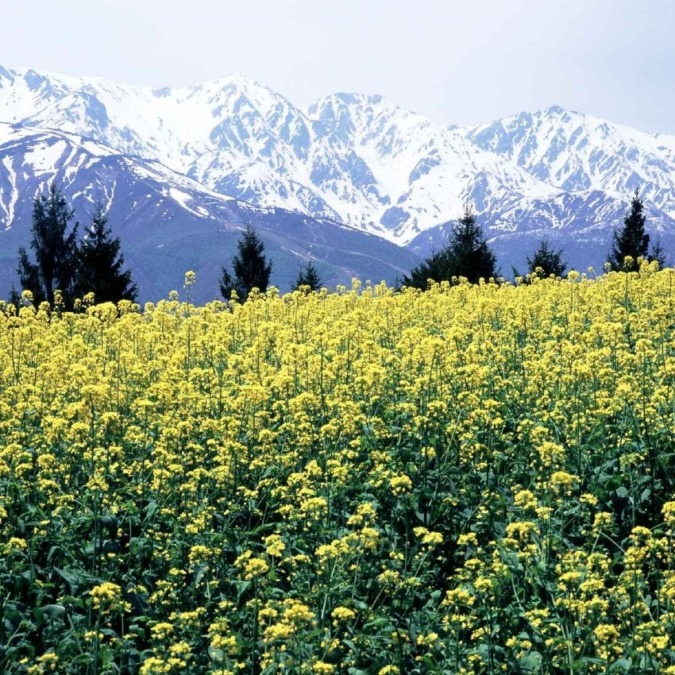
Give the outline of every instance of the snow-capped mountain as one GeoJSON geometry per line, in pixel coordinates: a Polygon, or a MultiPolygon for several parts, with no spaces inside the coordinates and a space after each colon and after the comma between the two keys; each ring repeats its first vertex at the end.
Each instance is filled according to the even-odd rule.
{"type": "Polygon", "coordinates": [[[238,74],[207,84],[175,90],[151,90],[110,83],[99,78],[75,78],[17,70],[0,72],[0,121],[61,130],[95,139],[123,153],[157,160],[216,191],[262,206],[277,206],[315,217],[333,218],[403,245],[423,230],[452,219],[471,201],[481,213],[523,199],[557,195],[559,191],[492,153],[480,150],[458,130],[451,130],[405,110],[380,97],[339,94],[322,99],[304,111],[295,107],[284,97],[238,74]]]}
{"type": "MultiPolygon", "coordinates": [[[[651,232],[658,232],[664,242],[675,240],[675,137],[649,134],[557,107],[533,113],[524,113],[483,126],[464,129],[440,125],[377,96],[335,93],[302,110],[274,91],[237,74],[213,82],[177,89],[149,89],[119,84],[92,77],[79,78],[28,70],[0,68],[0,120],[24,126],[56,129],[97,141],[120,155],[157,163],[196,182],[208,193],[225,195],[262,207],[281,208],[308,216],[342,223],[425,254],[432,245],[441,245],[451,223],[471,204],[506,265],[522,263],[544,235],[598,265],[605,257],[613,231],[621,222],[635,187],[645,199],[651,232]]],[[[9,211],[3,217],[11,224],[9,211]]]]}
{"type": "Polygon", "coordinates": [[[625,198],[638,188],[644,199],[670,216],[675,218],[675,137],[666,135],[652,135],[621,125],[608,122],[589,115],[565,110],[557,105],[535,113],[523,113],[485,125],[466,130],[466,137],[479,147],[508,159],[539,180],[568,192],[599,190],[625,198]]]}
{"type": "Polygon", "coordinates": [[[405,249],[334,221],[316,219],[279,209],[262,209],[217,193],[157,162],[121,153],[90,139],[64,132],[0,123],[0,298],[6,297],[15,279],[18,247],[29,242],[33,197],[38,193],[44,193],[53,180],[61,187],[81,222],[86,225],[95,205],[100,202],[116,235],[121,238],[127,262],[133,271],[142,299],[155,300],[182,286],[184,271],[193,270],[198,274],[193,299],[204,302],[218,296],[218,279],[223,265],[228,266],[243,228],[253,224],[266,245],[266,252],[273,260],[272,282],[287,291],[305,261],[313,260],[325,284],[349,283],[354,276],[375,281],[386,280],[392,283],[418,261],[416,257],[405,249]]]}

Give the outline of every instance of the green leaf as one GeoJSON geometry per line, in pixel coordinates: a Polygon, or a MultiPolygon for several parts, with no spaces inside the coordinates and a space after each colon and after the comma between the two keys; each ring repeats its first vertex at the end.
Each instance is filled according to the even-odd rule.
{"type": "Polygon", "coordinates": [[[201,582],[209,568],[208,564],[201,564],[197,570],[194,576],[194,585],[197,586],[201,582]]]}
{"type": "Polygon", "coordinates": [[[55,566],[54,571],[66,581],[71,588],[72,595],[77,595],[79,587],[82,581],[86,580],[86,576],[70,570],[65,570],[55,566]]]}
{"type": "Polygon", "coordinates": [[[609,668],[609,673],[619,672],[617,673],[626,672],[631,672],[632,664],[631,659],[627,658],[621,658],[612,663],[609,668]]]}
{"type": "Polygon", "coordinates": [[[216,663],[222,663],[224,660],[224,652],[222,649],[211,647],[208,648],[208,653],[211,660],[216,663]]]}
{"type": "Polygon", "coordinates": [[[99,519],[102,526],[110,529],[116,529],[118,522],[116,516],[103,516],[99,519]]]}
{"type": "Polygon", "coordinates": [[[372,620],[367,622],[365,625],[366,628],[379,628],[385,626],[387,626],[393,629],[393,626],[391,626],[391,620],[387,617],[377,617],[372,620]]]}
{"type": "Polygon", "coordinates": [[[150,501],[145,510],[146,520],[150,520],[154,515],[158,508],[158,505],[156,501],[150,501]]]}
{"type": "Polygon", "coordinates": [[[533,673],[539,672],[541,669],[543,659],[541,653],[534,651],[525,655],[519,659],[519,663],[520,667],[524,672],[533,673]]]}
{"type": "Polygon", "coordinates": [[[66,610],[62,605],[54,604],[49,604],[51,605],[46,605],[37,609],[47,616],[52,617],[61,617],[65,615],[66,610]]]}

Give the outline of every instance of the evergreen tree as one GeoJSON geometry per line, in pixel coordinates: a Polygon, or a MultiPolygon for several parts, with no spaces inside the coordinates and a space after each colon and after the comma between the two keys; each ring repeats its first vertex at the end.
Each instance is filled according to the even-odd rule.
{"type": "Polygon", "coordinates": [[[310,260],[305,267],[300,270],[292,290],[298,290],[302,286],[309,287],[309,291],[319,291],[323,285],[315,267],[310,260]]]}
{"type": "Polygon", "coordinates": [[[258,288],[261,292],[265,292],[269,283],[272,267],[272,263],[264,257],[264,244],[258,237],[253,227],[249,225],[242,238],[237,244],[238,252],[232,259],[234,278],[223,266],[220,284],[220,289],[224,299],[230,299],[233,289],[243,303],[253,288],[258,288]]]}
{"type": "Polygon", "coordinates": [[[437,282],[444,281],[451,281],[455,278],[464,277],[471,283],[477,283],[481,278],[486,280],[496,275],[496,259],[485,238],[474,214],[467,208],[464,215],[457,223],[453,229],[448,242],[443,249],[435,253],[422,263],[411,271],[410,276],[406,276],[403,281],[404,285],[426,289],[429,279],[437,282]]]}
{"type": "Polygon", "coordinates": [[[664,269],[666,266],[666,253],[664,248],[660,240],[656,240],[658,241],[653,245],[649,258],[649,262],[656,261],[658,264],[659,269],[664,269]]]}
{"type": "Polygon", "coordinates": [[[527,260],[529,273],[538,275],[546,278],[551,276],[560,277],[564,275],[567,263],[562,260],[562,250],[555,251],[551,246],[548,240],[544,239],[540,243],[539,247],[535,252],[532,258],[528,257],[527,260]]]}
{"type": "Polygon", "coordinates": [[[120,250],[121,245],[119,238],[113,238],[111,230],[107,225],[108,219],[100,203],[93,212],[91,224],[87,230],[78,251],[77,295],[82,296],[93,291],[95,303],[112,302],[116,303],[123,299],[135,301],[138,287],[132,282],[132,276],[129,270],[123,272],[124,257],[120,250]]]}
{"type": "MultiPolygon", "coordinates": [[[[30,260],[28,253],[24,247],[20,247],[18,252],[19,258],[17,273],[18,273],[20,286],[22,290],[28,290],[32,292],[33,300],[37,305],[46,299],[46,295],[41,282],[40,273],[38,265],[30,260]]],[[[17,293],[20,300],[21,298],[21,293],[17,293]]]]}
{"type": "Polygon", "coordinates": [[[35,263],[31,260],[25,248],[21,246],[19,253],[18,275],[22,289],[31,291],[36,305],[45,300],[53,304],[55,290],[59,289],[67,306],[72,305],[77,261],[77,223],[69,230],[69,224],[75,212],[69,207],[65,197],[53,182],[48,193],[36,196],[33,205],[30,247],[35,254],[35,263]]]}
{"type": "Polygon", "coordinates": [[[451,235],[449,244],[451,253],[451,268],[452,276],[465,277],[472,283],[476,283],[481,279],[487,280],[497,275],[496,258],[484,237],[482,230],[476,221],[475,215],[467,208],[464,215],[458,222],[451,235]]]}
{"type": "Polygon", "coordinates": [[[403,277],[403,285],[424,290],[427,289],[430,279],[436,282],[452,279],[450,248],[447,246],[440,251],[433,252],[430,257],[425,260],[413,269],[410,274],[403,277]]]}
{"type": "Polygon", "coordinates": [[[639,193],[636,188],[631,204],[630,210],[624,219],[624,225],[620,232],[614,232],[612,249],[608,260],[613,271],[637,271],[639,267],[637,260],[641,257],[648,260],[649,236],[645,230],[645,223],[644,206],[639,197],[639,193]],[[625,257],[630,257],[631,261],[626,266],[625,257]]]}
{"type": "Polygon", "coordinates": [[[223,267],[221,277],[219,284],[221,293],[223,297],[227,300],[231,299],[232,293],[234,291],[236,291],[237,295],[241,299],[239,295],[239,291],[236,290],[235,285],[235,281],[225,267],[223,267]]]}
{"type": "Polygon", "coordinates": [[[17,290],[13,283],[12,286],[9,297],[7,302],[15,307],[17,311],[20,309],[22,299],[21,295],[17,290]]]}

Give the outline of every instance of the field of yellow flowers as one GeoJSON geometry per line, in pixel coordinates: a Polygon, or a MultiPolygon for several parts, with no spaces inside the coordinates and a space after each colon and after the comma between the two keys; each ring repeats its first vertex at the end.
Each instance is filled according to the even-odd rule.
{"type": "Polygon", "coordinates": [[[643,267],[642,272],[509,285],[436,285],[426,293],[375,286],[340,288],[335,292],[254,295],[244,306],[217,302],[199,308],[174,297],[140,309],[128,303],[92,306],[77,314],[44,307],[2,307],[0,336],[0,671],[4,673],[346,673],[675,673],[675,271],[643,267]]]}

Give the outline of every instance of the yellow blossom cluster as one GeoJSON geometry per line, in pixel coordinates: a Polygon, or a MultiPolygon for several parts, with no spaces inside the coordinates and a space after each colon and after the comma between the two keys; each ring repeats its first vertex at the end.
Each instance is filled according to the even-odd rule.
{"type": "Polygon", "coordinates": [[[22,307],[0,304],[0,670],[11,674],[52,672],[229,673],[675,673],[675,271],[644,264],[640,272],[534,280],[530,284],[432,284],[427,292],[358,284],[332,292],[254,293],[245,304],[216,302],[198,308],[188,302],[197,278],[188,272],[183,293],[146,306],[81,303],[78,313],[58,312],[23,293],[22,307]]]}

